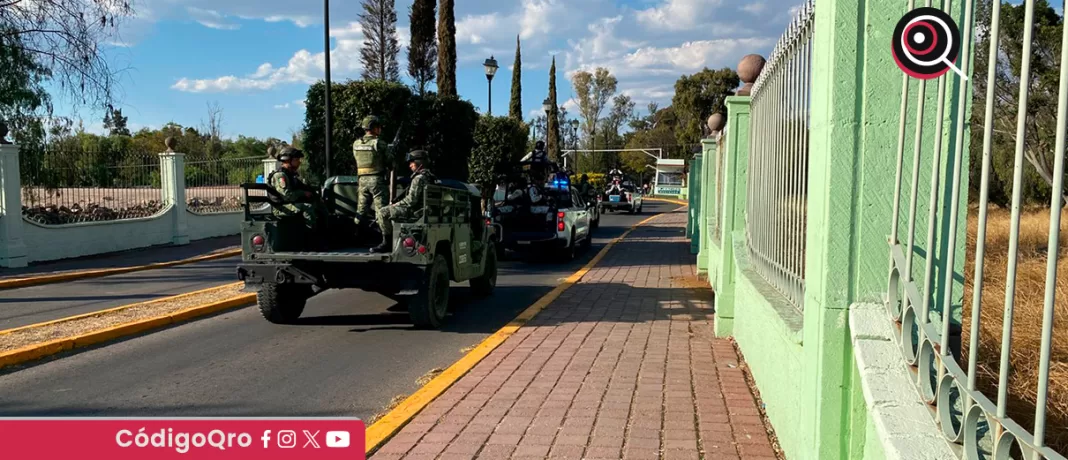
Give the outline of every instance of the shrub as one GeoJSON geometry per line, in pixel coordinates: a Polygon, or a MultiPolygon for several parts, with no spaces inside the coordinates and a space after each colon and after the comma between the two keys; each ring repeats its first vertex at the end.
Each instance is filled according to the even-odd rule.
{"type": "MultiPolygon", "coordinates": [[[[396,166],[402,168],[406,152],[419,148],[427,150],[436,174],[440,177],[462,180],[467,180],[467,159],[474,143],[473,134],[478,115],[470,103],[453,97],[446,97],[430,94],[420,97],[401,84],[378,81],[351,81],[331,86],[332,120],[330,174],[335,175],[354,174],[356,167],[352,152],[352,143],[363,135],[362,120],[368,115],[376,115],[383,124],[382,139],[392,144],[398,129],[404,129],[395,147],[396,166]]],[[[325,179],[325,115],[324,107],[325,85],[317,82],[309,88],[306,100],[306,118],[304,128],[304,149],[311,176],[320,182],[325,179]]]]}
{"type": "Polygon", "coordinates": [[[508,117],[494,117],[484,116],[479,119],[474,130],[474,139],[475,145],[469,160],[470,181],[479,185],[483,193],[484,197],[488,197],[499,177],[507,173],[510,165],[522,158],[527,135],[520,122],[508,117]]]}

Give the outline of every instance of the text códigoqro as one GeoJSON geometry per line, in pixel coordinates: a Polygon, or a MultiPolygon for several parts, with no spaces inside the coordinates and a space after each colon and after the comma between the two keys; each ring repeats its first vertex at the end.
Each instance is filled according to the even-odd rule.
{"type": "MultiPolygon", "coordinates": [[[[128,429],[119,430],[115,436],[115,441],[118,446],[124,448],[169,448],[183,454],[188,452],[192,448],[206,448],[223,450],[237,448],[246,448],[252,445],[252,436],[248,433],[241,433],[225,432],[221,430],[211,430],[206,433],[200,432],[191,433],[187,432],[174,432],[173,428],[163,429],[152,432],[146,432],[144,426],[135,432],[128,429]]],[[[264,441],[266,447],[267,441],[264,441]]]]}

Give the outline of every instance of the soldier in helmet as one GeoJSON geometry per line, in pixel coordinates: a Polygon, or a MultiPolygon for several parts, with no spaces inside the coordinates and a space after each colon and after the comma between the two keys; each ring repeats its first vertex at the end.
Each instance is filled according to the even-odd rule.
{"type": "Polygon", "coordinates": [[[382,127],[378,118],[374,116],[368,116],[363,120],[364,136],[353,143],[353,152],[357,166],[358,182],[358,192],[357,223],[367,223],[371,222],[380,209],[388,204],[389,190],[389,183],[388,176],[392,163],[387,146],[380,138],[382,127]]]}
{"type": "Polygon", "coordinates": [[[377,215],[377,221],[383,237],[381,244],[374,248],[372,252],[391,252],[393,240],[392,233],[393,228],[392,221],[397,218],[409,217],[423,208],[424,191],[427,185],[434,182],[435,178],[428,168],[427,152],[420,150],[409,152],[407,161],[412,174],[411,182],[407,191],[402,199],[398,202],[380,209],[377,215]]]}
{"type": "Polygon", "coordinates": [[[270,174],[267,182],[281,194],[288,203],[280,207],[275,207],[273,211],[276,216],[303,215],[308,226],[313,229],[319,229],[320,217],[325,212],[314,188],[306,184],[300,179],[298,170],[304,157],[303,151],[287,145],[276,157],[281,163],[280,168],[270,174]],[[293,201],[304,201],[298,203],[293,201]]]}

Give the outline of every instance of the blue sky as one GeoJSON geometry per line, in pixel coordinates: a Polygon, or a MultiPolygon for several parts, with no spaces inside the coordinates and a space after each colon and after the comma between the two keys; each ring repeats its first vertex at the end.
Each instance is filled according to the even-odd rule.
{"type": "MultiPolygon", "coordinates": [[[[768,54],[801,0],[459,0],[456,7],[458,54],[458,92],[483,111],[487,103],[486,81],[481,63],[492,54],[502,66],[494,80],[493,113],[504,114],[507,110],[516,34],[523,39],[523,104],[526,118],[531,117],[547,94],[549,61],[556,56],[560,104],[572,97],[569,75],[577,70],[606,66],[619,78],[619,89],[631,95],[642,108],[648,102],[669,103],[677,77],[707,68],[733,67],[747,53],[768,54]]],[[[124,22],[108,51],[112,64],[123,71],[117,106],[128,116],[131,128],[158,127],[170,121],[195,127],[207,118],[207,104],[216,102],[224,111],[224,134],[285,137],[302,126],[304,114],[302,103],[308,84],[324,77],[322,2],[305,0],[133,0],[137,16],[124,22]]],[[[359,77],[362,36],[358,23],[359,0],[334,0],[331,6],[332,77],[335,82],[359,77]]],[[[397,0],[398,34],[402,44],[407,44],[409,0],[397,0]]],[[[102,114],[85,108],[76,111],[90,131],[98,131],[102,114]]],[[[407,67],[404,51],[399,58],[402,71],[407,67]]]]}

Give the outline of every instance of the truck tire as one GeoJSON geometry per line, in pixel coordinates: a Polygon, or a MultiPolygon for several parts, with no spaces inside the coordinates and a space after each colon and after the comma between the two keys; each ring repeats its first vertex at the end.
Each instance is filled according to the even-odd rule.
{"type": "Polygon", "coordinates": [[[275,324],[292,324],[301,316],[310,293],[300,286],[267,283],[263,285],[257,294],[257,299],[261,315],[268,321],[275,324]]]}
{"type": "Polygon", "coordinates": [[[448,262],[442,255],[438,254],[424,275],[424,280],[417,294],[413,296],[408,305],[409,314],[412,321],[417,328],[424,329],[437,329],[442,325],[447,311],[449,296],[450,282],[448,262]]]}
{"type": "Polygon", "coordinates": [[[497,280],[497,252],[495,249],[486,251],[487,258],[485,268],[481,277],[473,278],[470,282],[471,288],[475,295],[480,296],[487,296],[491,295],[495,287],[497,280]]]}
{"type": "Polygon", "coordinates": [[[576,237],[574,229],[572,229],[570,238],[567,246],[560,251],[560,257],[563,261],[568,262],[574,260],[576,257],[577,250],[576,237]]]}

